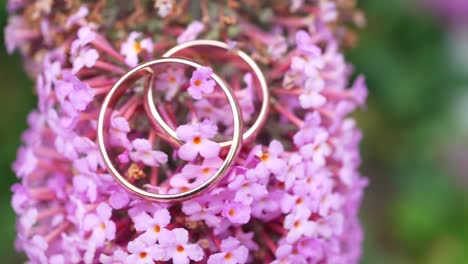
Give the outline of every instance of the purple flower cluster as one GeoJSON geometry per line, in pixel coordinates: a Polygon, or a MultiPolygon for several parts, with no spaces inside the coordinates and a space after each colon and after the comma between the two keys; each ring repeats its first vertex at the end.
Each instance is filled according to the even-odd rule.
{"type": "MultiPolygon", "coordinates": [[[[223,14],[213,18],[210,9],[218,10],[218,4],[201,1],[203,20],[221,21],[216,27],[204,22],[187,20],[192,6],[156,0],[151,8],[137,5],[131,8],[108,7],[96,2],[60,6],[47,2],[22,1],[9,1],[10,22],[5,32],[8,51],[19,50],[23,55],[27,69],[36,79],[38,106],[28,117],[29,128],[24,132],[14,169],[20,181],[12,187],[12,204],[17,216],[17,249],[25,253],[32,263],[293,263],[357,263],[361,255],[362,232],[357,215],[366,181],[358,172],[360,161],[358,146],[361,136],[354,119],[347,116],[357,107],[364,106],[367,92],[363,77],[359,77],[350,85],[351,66],[347,64],[340,48],[342,28],[340,1],[294,1],[284,7],[227,5],[229,15],[253,7],[259,12],[268,9],[271,15],[260,26],[250,23],[249,13],[235,19],[223,14]],[[180,203],[162,204],[147,201],[130,195],[111,176],[104,165],[96,144],[96,123],[102,101],[112,86],[129,68],[149,59],[157,58],[166,48],[181,42],[203,37],[217,37],[243,49],[257,59],[265,73],[273,97],[268,122],[254,142],[245,144],[229,175],[214,189],[197,198],[180,203]]],[[[149,131],[149,125],[138,118],[143,115],[142,90],[138,85],[130,90],[114,112],[108,132],[116,163],[125,170],[129,181],[150,191],[172,193],[192,189],[205,181],[221,166],[225,154],[217,139],[232,135],[232,117],[211,76],[213,70],[208,67],[197,68],[189,77],[183,68],[168,67],[156,77],[155,88],[162,95],[163,114],[174,126],[183,144],[172,152],[161,146],[164,137],[149,131]],[[193,119],[188,124],[176,124],[181,116],[193,119]],[[190,111],[174,111],[177,102],[190,111]]],[[[239,101],[246,126],[254,122],[259,103],[252,72],[227,77],[239,101]]],[[[215,52],[204,56],[218,56],[215,52]]]]}

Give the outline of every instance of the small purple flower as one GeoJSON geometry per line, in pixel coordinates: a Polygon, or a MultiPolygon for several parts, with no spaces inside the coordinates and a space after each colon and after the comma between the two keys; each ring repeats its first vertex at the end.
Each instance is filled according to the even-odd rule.
{"type": "Polygon", "coordinates": [[[170,14],[173,10],[174,5],[174,1],[172,0],[155,0],[154,7],[158,9],[158,13],[160,17],[164,18],[170,14]]]}
{"type": "Polygon", "coordinates": [[[171,101],[175,96],[181,87],[186,81],[184,70],[181,68],[170,68],[164,72],[159,75],[155,84],[155,89],[165,92],[165,101],[171,101]]]}
{"type": "Polygon", "coordinates": [[[68,73],[63,73],[63,80],[57,82],[56,87],[56,94],[60,103],[61,103],[62,108],[68,115],[72,116],[76,115],[77,112],[84,111],[90,102],[93,100],[94,96],[93,90],[89,86],[89,85],[81,81],[75,76],[68,73]]]}
{"type": "Polygon", "coordinates": [[[304,264],[308,263],[305,258],[305,257],[299,254],[295,251],[293,246],[289,244],[283,244],[277,248],[276,253],[275,251],[276,260],[271,263],[272,264],[281,264],[285,263],[304,264]]]}
{"type": "Polygon", "coordinates": [[[83,222],[83,227],[85,231],[91,231],[91,235],[89,241],[95,245],[99,246],[103,245],[106,240],[114,240],[116,231],[116,226],[114,222],[110,219],[112,215],[112,208],[108,204],[104,203],[100,203],[96,209],[96,213],[87,214],[83,222]]]}
{"type": "Polygon", "coordinates": [[[215,85],[215,81],[210,78],[213,73],[211,67],[201,66],[194,71],[190,80],[190,85],[187,91],[193,98],[197,100],[201,99],[203,94],[209,94],[213,92],[215,85]]]}
{"type": "Polygon", "coordinates": [[[85,18],[89,13],[89,9],[85,6],[81,6],[76,13],[75,13],[68,17],[67,22],[66,20],[65,26],[66,28],[70,28],[73,25],[77,24],[85,18]]]}
{"type": "Polygon", "coordinates": [[[157,167],[167,162],[168,158],[164,152],[158,151],[153,150],[151,144],[148,140],[144,139],[135,139],[132,144],[134,150],[129,154],[131,159],[135,162],[141,162],[148,166],[157,167]]]}
{"type": "Polygon", "coordinates": [[[126,258],[125,264],[126,263],[149,264],[153,264],[155,259],[158,257],[157,249],[153,241],[147,239],[147,237],[140,236],[132,241],[128,243],[127,247],[129,254],[126,258]]]}
{"type": "Polygon", "coordinates": [[[145,212],[143,212],[133,218],[135,225],[135,230],[141,232],[145,232],[140,236],[144,236],[146,241],[152,241],[152,243],[156,243],[158,240],[158,238],[164,228],[170,223],[171,217],[169,211],[166,209],[160,209],[155,212],[152,217],[145,212]]]}
{"type": "Polygon", "coordinates": [[[220,225],[222,217],[218,216],[223,209],[223,205],[222,201],[216,200],[205,199],[201,197],[192,201],[188,201],[183,203],[182,210],[184,214],[188,215],[188,219],[194,221],[204,221],[208,226],[215,227],[220,225]]]}
{"type": "Polygon", "coordinates": [[[179,44],[185,42],[193,40],[197,38],[199,34],[203,31],[205,27],[204,24],[199,21],[195,20],[189,25],[188,26],[184,32],[177,38],[177,41],[179,44]]]}
{"type": "Polygon", "coordinates": [[[260,149],[257,151],[256,155],[261,161],[255,169],[261,174],[259,175],[267,176],[268,173],[272,173],[278,175],[283,173],[286,166],[286,162],[279,157],[285,151],[282,145],[278,140],[273,140],[270,144],[267,152],[265,152],[260,149]]]}
{"type": "Polygon", "coordinates": [[[317,223],[308,220],[311,214],[311,211],[305,208],[306,209],[294,211],[291,214],[287,215],[284,221],[284,227],[289,230],[288,235],[287,233],[286,239],[289,243],[293,243],[303,236],[310,236],[314,234],[317,230],[317,223]]]}
{"type": "Polygon", "coordinates": [[[127,149],[131,149],[132,145],[129,140],[126,133],[130,132],[130,127],[128,122],[125,118],[117,116],[113,116],[111,120],[111,128],[109,133],[110,135],[110,144],[114,146],[121,146],[127,149]]]}
{"type": "Polygon", "coordinates": [[[247,177],[243,175],[237,175],[233,181],[228,184],[228,188],[236,192],[234,200],[249,205],[254,201],[252,200],[257,200],[265,196],[268,192],[264,185],[260,184],[255,181],[255,177],[247,177]]]}
{"type": "Polygon", "coordinates": [[[20,178],[25,177],[28,175],[36,168],[38,161],[34,154],[33,150],[31,148],[21,147],[18,151],[18,157],[16,161],[13,166],[14,171],[15,171],[20,178]]]}
{"type": "Polygon", "coordinates": [[[125,56],[125,62],[128,66],[133,67],[137,65],[139,61],[138,55],[144,51],[151,53],[153,52],[153,43],[151,38],[146,38],[142,39],[142,33],[138,32],[131,32],[129,36],[125,42],[121,45],[120,53],[125,56]]]}
{"type": "Polygon", "coordinates": [[[244,224],[248,222],[250,220],[251,212],[250,206],[240,202],[234,202],[234,201],[225,205],[223,211],[222,210],[222,215],[228,219],[233,223],[240,224],[244,224]]]}
{"type": "Polygon", "coordinates": [[[299,152],[303,156],[305,160],[309,160],[313,161],[315,165],[319,166],[323,166],[326,162],[326,158],[331,154],[332,150],[330,146],[327,142],[328,138],[328,134],[324,130],[323,133],[318,133],[316,139],[311,143],[305,145],[300,148],[299,152]]]}
{"type": "Polygon", "coordinates": [[[204,255],[203,251],[200,246],[196,244],[192,244],[188,243],[189,236],[188,231],[182,228],[176,228],[172,230],[163,230],[160,235],[159,241],[159,245],[156,245],[156,250],[157,254],[155,259],[161,261],[167,261],[171,259],[174,264],[188,264],[190,260],[197,261],[201,261],[204,255]]]}
{"type": "Polygon", "coordinates": [[[119,248],[114,251],[113,251],[112,255],[109,255],[101,254],[99,258],[100,263],[105,264],[124,264],[128,256],[128,254],[124,251],[121,249],[119,248]]]}
{"type": "Polygon", "coordinates": [[[217,126],[212,124],[209,120],[205,120],[201,123],[190,125],[182,125],[178,127],[176,131],[178,137],[186,143],[179,149],[178,154],[181,159],[185,160],[190,161],[196,158],[198,154],[205,158],[213,158],[219,155],[220,148],[219,144],[209,139],[215,136],[217,132],[217,126]]]}
{"type": "Polygon", "coordinates": [[[89,68],[93,67],[99,57],[99,56],[98,52],[94,49],[81,49],[76,56],[76,57],[72,58],[73,66],[72,73],[76,73],[81,69],[84,67],[89,68]]]}
{"type": "Polygon", "coordinates": [[[188,164],[183,167],[181,173],[175,174],[170,180],[171,187],[183,189],[185,188],[192,189],[198,186],[204,182],[215,173],[218,168],[222,166],[223,160],[218,157],[213,158],[204,159],[202,165],[188,164]]]}
{"type": "Polygon", "coordinates": [[[232,237],[228,237],[221,242],[221,248],[222,252],[211,255],[208,259],[208,264],[226,263],[227,264],[241,264],[246,263],[248,256],[248,248],[240,244],[239,240],[232,237]]]}

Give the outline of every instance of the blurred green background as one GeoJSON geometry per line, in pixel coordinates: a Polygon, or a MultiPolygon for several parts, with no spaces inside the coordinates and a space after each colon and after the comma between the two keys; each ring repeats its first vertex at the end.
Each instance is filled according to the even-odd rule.
{"type": "MultiPolygon", "coordinates": [[[[366,234],[362,263],[367,264],[414,264],[459,264],[468,263],[468,62],[458,59],[468,55],[468,41],[459,44],[455,30],[412,1],[402,0],[361,0],[359,5],[366,13],[368,25],[359,32],[360,40],[359,46],[347,54],[349,60],[355,64],[356,71],[366,75],[370,92],[367,109],[356,114],[364,135],[362,146],[363,164],[362,171],[370,180],[361,214],[366,234]],[[465,53],[455,48],[465,48],[465,53]]],[[[0,168],[3,173],[0,188],[0,254],[3,263],[19,263],[23,259],[14,250],[14,215],[10,206],[10,187],[16,180],[11,170],[11,164],[15,157],[21,133],[26,127],[26,115],[35,105],[35,98],[32,93],[33,83],[24,75],[19,56],[6,56],[3,39],[0,39],[0,97],[3,111],[0,115],[0,168]]],[[[5,0],[0,0],[0,33],[6,23],[5,0]]],[[[464,28],[468,35],[468,24],[464,28]]]]}

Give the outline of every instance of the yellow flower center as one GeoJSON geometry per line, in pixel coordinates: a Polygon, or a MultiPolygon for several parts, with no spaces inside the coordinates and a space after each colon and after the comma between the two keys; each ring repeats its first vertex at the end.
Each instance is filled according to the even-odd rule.
{"type": "Polygon", "coordinates": [[[232,254],[229,252],[223,257],[227,260],[230,260],[232,258],[232,254]]]}
{"type": "Polygon", "coordinates": [[[235,215],[235,213],[236,213],[234,209],[230,209],[228,212],[229,216],[231,216],[231,217],[235,215]]]}
{"type": "Polygon", "coordinates": [[[202,140],[202,138],[198,136],[196,137],[194,137],[192,141],[193,141],[193,143],[197,145],[201,144],[202,140]]]}
{"type": "Polygon", "coordinates": [[[140,258],[143,259],[147,257],[148,253],[144,252],[141,252],[139,255],[140,258]]]}
{"type": "Polygon", "coordinates": [[[136,41],[133,46],[135,52],[137,53],[141,52],[142,48],[141,44],[140,43],[136,41]]]}
{"type": "Polygon", "coordinates": [[[294,224],[294,227],[297,228],[301,225],[301,222],[300,221],[296,221],[294,224]]]}
{"type": "Polygon", "coordinates": [[[181,253],[181,252],[185,252],[183,251],[185,250],[183,246],[179,245],[176,247],[176,250],[181,253]]]}
{"type": "Polygon", "coordinates": [[[199,87],[200,85],[201,87],[202,81],[198,79],[194,81],[195,86],[199,87]]]}
{"type": "Polygon", "coordinates": [[[260,157],[260,159],[264,162],[268,162],[270,158],[270,155],[267,153],[263,153],[260,157]]]}

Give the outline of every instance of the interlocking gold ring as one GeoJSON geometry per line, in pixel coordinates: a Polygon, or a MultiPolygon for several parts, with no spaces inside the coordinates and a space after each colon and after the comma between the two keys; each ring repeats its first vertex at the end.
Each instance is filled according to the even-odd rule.
{"type": "MultiPolygon", "coordinates": [[[[214,187],[217,182],[224,176],[228,174],[240,150],[242,143],[243,120],[239,105],[235,96],[229,85],[224,82],[217,74],[213,73],[211,77],[220,87],[225,94],[230,105],[233,115],[233,138],[231,142],[229,151],[221,166],[212,177],[205,182],[193,189],[181,193],[171,194],[161,194],[149,192],[141,189],[129,182],[125,178],[119,171],[113,159],[109,155],[107,150],[109,137],[106,137],[106,131],[109,131],[111,115],[120,98],[129,87],[129,82],[149,74],[151,81],[153,72],[152,66],[167,63],[178,63],[197,68],[203,66],[188,59],[178,58],[160,58],[142,64],[134,68],[121,77],[106,96],[102,105],[99,116],[97,127],[97,135],[99,148],[105,164],[107,168],[117,181],[121,185],[130,192],[142,198],[153,201],[160,202],[172,202],[181,201],[193,198],[214,187]]],[[[146,84],[148,92],[153,89],[148,89],[149,84],[146,84]]],[[[149,99],[153,96],[147,96],[149,99]]],[[[175,137],[175,134],[170,134],[175,137]]]]}
{"type": "MultiPolygon", "coordinates": [[[[254,73],[260,85],[262,96],[262,103],[258,117],[249,129],[243,133],[243,142],[250,142],[260,131],[266,121],[269,109],[270,95],[265,77],[259,67],[251,57],[241,50],[234,49],[226,43],[213,40],[194,40],[177,45],[162,55],[162,57],[172,57],[177,53],[185,49],[198,46],[206,46],[217,47],[233,53],[241,58],[245,62],[247,63],[254,73]]],[[[145,104],[151,113],[150,120],[154,126],[160,128],[174,140],[178,142],[181,142],[177,135],[175,130],[169,126],[165,120],[162,117],[155,105],[152,88],[145,93],[145,104]]],[[[221,147],[226,147],[232,145],[234,141],[230,140],[228,141],[220,142],[221,147]]]]}

